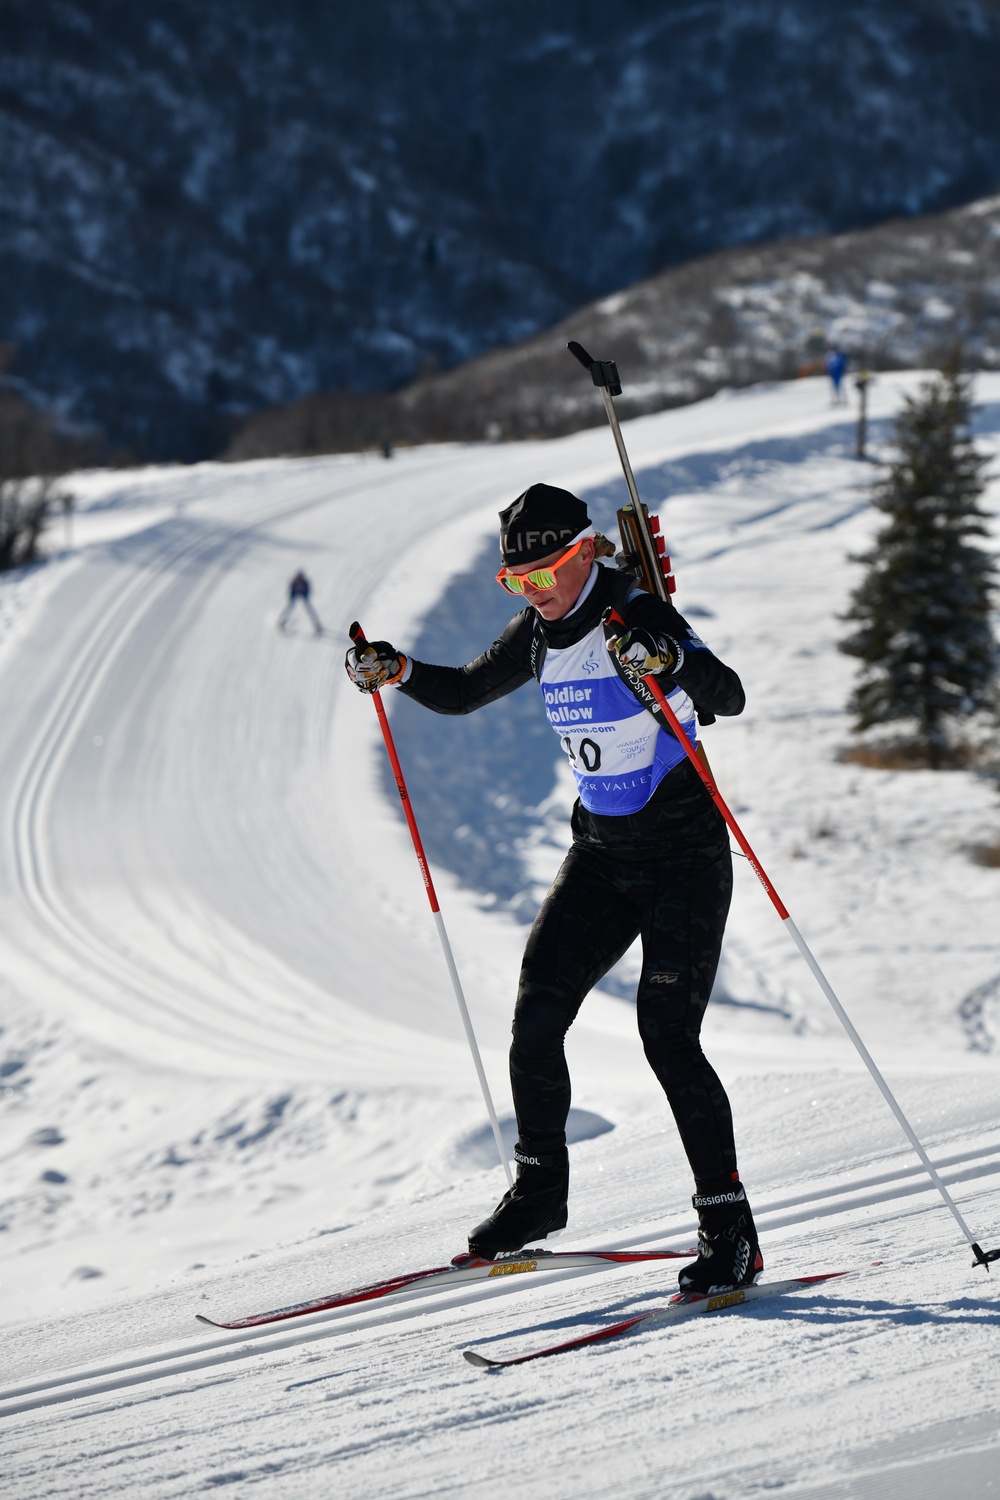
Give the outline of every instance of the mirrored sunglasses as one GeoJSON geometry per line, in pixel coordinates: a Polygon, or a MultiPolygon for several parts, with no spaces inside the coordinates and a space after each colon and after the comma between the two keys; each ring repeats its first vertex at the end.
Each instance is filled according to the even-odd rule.
{"type": "Polygon", "coordinates": [[[530,583],[533,588],[542,591],[554,588],[556,584],[556,571],[578,553],[587,537],[583,537],[569,548],[562,558],[550,566],[533,570],[523,574],[513,574],[505,565],[496,576],[496,580],[509,592],[516,595],[523,594],[525,583],[530,583]]]}

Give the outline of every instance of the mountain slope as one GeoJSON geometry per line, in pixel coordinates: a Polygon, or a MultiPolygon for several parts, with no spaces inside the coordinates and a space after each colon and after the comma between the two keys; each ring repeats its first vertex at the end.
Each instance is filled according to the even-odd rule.
{"type": "Polygon", "coordinates": [[[592,298],[720,246],[843,229],[956,204],[992,189],[1000,176],[1000,14],[983,0],[957,6],[910,0],[637,0],[614,8],[583,0],[552,13],[522,0],[380,0],[361,8],[259,0],[156,0],[139,8],[120,0],[40,6],[33,0],[4,0],[0,85],[0,335],[20,344],[18,375],[31,391],[143,452],[182,457],[218,451],[234,414],[322,388],[386,388],[535,332],[592,298]]]}
{"type": "Polygon", "coordinates": [[[693,401],[726,387],[792,377],[803,367],[809,337],[840,344],[850,353],[853,369],[917,368],[939,362],[958,347],[970,369],[1000,368],[1000,197],[993,197],[938,215],[890,223],[849,234],[724,251],[674,269],[578,310],[557,326],[511,348],[498,349],[448,373],[421,379],[396,394],[357,399],[324,392],[248,418],[229,444],[227,457],[249,458],[281,453],[338,451],[403,442],[491,440],[561,434],[604,421],[603,407],[583,370],[565,351],[570,338],[582,342],[596,358],[615,357],[625,387],[619,403],[623,415],[637,415],[693,401]]]}

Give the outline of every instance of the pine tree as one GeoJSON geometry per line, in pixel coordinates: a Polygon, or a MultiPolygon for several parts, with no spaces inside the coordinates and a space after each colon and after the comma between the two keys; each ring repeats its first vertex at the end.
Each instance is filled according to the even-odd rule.
{"type": "Polygon", "coordinates": [[[971,384],[954,363],[908,399],[895,427],[898,456],[886,476],[873,486],[872,501],[888,518],[872,549],[857,559],[868,567],[844,618],[857,626],[839,647],[863,663],[850,703],[858,731],[898,721],[909,721],[930,766],[939,768],[947,751],[949,723],[988,707],[998,662],[990,618],[992,558],[970,539],[987,536],[987,517],[979,505],[987,459],[977,453],[970,434],[971,384]]]}

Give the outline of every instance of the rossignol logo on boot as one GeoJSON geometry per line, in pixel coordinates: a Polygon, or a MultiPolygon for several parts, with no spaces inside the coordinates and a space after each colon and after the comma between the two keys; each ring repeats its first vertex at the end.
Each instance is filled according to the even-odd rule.
{"type": "Polygon", "coordinates": [[[535,1156],[530,1156],[522,1153],[519,1149],[515,1148],[514,1157],[516,1162],[521,1165],[531,1165],[542,1166],[541,1158],[535,1156]]]}
{"type": "Polygon", "coordinates": [[[730,1191],[725,1193],[709,1196],[694,1196],[693,1205],[696,1209],[707,1207],[740,1203],[745,1202],[745,1194],[742,1189],[738,1192],[730,1191]]]}

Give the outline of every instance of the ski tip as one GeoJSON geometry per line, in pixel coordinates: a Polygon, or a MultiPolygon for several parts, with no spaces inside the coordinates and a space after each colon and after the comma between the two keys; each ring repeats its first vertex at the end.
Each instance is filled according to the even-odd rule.
{"type": "Polygon", "coordinates": [[[204,1325],[214,1328],[225,1328],[227,1325],[219,1323],[199,1313],[195,1315],[196,1320],[204,1325]]]}
{"type": "Polygon", "coordinates": [[[466,1361],[476,1368],[481,1369],[492,1369],[500,1367],[500,1362],[488,1358],[473,1350],[466,1349],[462,1351],[463,1356],[466,1361]]]}

